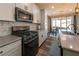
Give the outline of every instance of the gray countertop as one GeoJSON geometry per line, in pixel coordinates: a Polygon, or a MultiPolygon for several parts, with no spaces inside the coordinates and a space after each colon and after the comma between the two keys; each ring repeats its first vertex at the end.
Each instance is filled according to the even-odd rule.
{"type": "Polygon", "coordinates": [[[0,47],[2,47],[9,44],[22,39],[20,38],[22,37],[18,37],[13,35],[7,35],[9,36],[0,37],[0,47]]]}

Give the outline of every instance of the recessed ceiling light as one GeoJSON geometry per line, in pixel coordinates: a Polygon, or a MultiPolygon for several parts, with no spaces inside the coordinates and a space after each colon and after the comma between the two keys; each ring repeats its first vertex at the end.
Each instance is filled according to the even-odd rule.
{"type": "Polygon", "coordinates": [[[51,7],[54,8],[54,6],[51,7]]]}

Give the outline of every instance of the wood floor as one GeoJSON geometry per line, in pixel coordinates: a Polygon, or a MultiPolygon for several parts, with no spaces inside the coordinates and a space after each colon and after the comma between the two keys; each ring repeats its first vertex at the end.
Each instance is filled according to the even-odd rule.
{"type": "Polygon", "coordinates": [[[39,51],[37,55],[38,56],[50,56],[48,54],[52,44],[53,40],[52,38],[48,37],[46,41],[43,43],[39,49],[39,51]]]}

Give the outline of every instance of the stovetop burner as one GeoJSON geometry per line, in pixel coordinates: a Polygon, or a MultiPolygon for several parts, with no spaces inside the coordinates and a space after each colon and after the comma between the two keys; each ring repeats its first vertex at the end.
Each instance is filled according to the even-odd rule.
{"type": "Polygon", "coordinates": [[[21,30],[19,31],[15,31],[14,30],[13,35],[15,35],[19,36],[23,38],[23,41],[28,41],[28,40],[33,38],[38,35],[38,33],[34,31],[21,30]]]}

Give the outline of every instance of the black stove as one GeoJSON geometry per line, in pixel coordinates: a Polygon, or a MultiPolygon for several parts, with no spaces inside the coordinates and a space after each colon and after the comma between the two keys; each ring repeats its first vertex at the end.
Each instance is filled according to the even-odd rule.
{"type": "Polygon", "coordinates": [[[19,29],[18,30],[14,30],[14,28],[16,28],[17,29],[18,27],[12,27],[12,34],[20,37],[22,37],[22,54],[23,56],[33,56],[37,54],[38,51],[39,43],[38,43],[38,32],[37,31],[30,31],[30,30],[25,29],[26,28],[21,26],[20,28],[21,28],[22,30],[19,29]],[[24,29],[23,29],[24,28],[24,29]]]}

